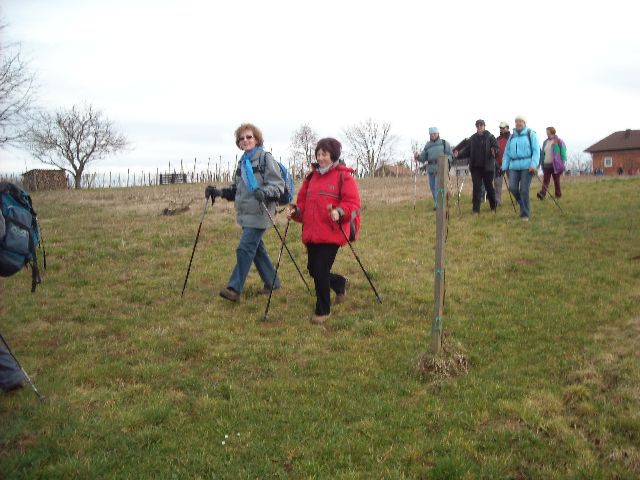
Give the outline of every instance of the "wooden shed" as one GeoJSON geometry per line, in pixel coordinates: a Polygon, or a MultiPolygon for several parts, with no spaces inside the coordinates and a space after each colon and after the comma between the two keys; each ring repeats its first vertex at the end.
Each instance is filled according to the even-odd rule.
{"type": "Polygon", "coordinates": [[[584,150],[592,155],[594,173],[606,175],[636,175],[640,174],[640,130],[628,130],[615,132],[584,150]]]}
{"type": "Polygon", "coordinates": [[[23,174],[23,184],[26,189],[30,191],[64,189],[68,188],[67,176],[64,170],[38,169],[33,169],[23,174]]]}

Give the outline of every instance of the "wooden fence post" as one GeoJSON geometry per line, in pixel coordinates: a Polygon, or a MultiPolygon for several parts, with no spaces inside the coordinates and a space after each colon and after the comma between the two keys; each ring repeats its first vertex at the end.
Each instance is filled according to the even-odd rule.
{"type": "Polygon", "coordinates": [[[443,319],[445,284],[445,244],[446,240],[447,220],[446,215],[447,211],[448,159],[447,155],[441,155],[438,160],[438,168],[436,200],[436,233],[434,295],[434,306],[431,333],[431,350],[433,355],[439,353],[442,344],[441,340],[443,328],[443,319]]]}

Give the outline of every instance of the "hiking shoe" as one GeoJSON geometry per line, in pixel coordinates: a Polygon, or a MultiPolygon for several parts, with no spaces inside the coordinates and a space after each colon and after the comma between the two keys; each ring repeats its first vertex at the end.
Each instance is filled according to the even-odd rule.
{"type": "Polygon", "coordinates": [[[234,302],[238,302],[240,298],[240,294],[231,288],[226,287],[222,289],[221,289],[219,293],[220,296],[230,301],[234,302]]]}
{"type": "Polygon", "coordinates": [[[538,191],[536,195],[539,200],[544,200],[545,197],[543,193],[538,191]]]}
{"type": "Polygon", "coordinates": [[[335,300],[335,304],[340,304],[345,302],[346,300],[347,290],[349,285],[349,281],[348,278],[345,278],[345,289],[343,293],[340,293],[336,294],[335,300]]]}
{"type": "MultiPolygon", "coordinates": [[[[268,295],[270,294],[271,288],[268,286],[264,286],[259,292],[259,294],[268,295]]],[[[282,285],[276,285],[278,286],[274,286],[273,290],[274,292],[282,288],[282,285]]]]}
{"type": "Polygon", "coordinates": [[[527,222],[529,221],[529,217],[528,216],[524,216],[520,218],[522,219],[520,220],[527,222]]]}
{"type": "Polygon", "coordinates": [[[311,318],[311,323],[314,324],[319,325],[324,324],[324,323],[330,316],[330,314],[322,315],[313,314],[311,318]]]}

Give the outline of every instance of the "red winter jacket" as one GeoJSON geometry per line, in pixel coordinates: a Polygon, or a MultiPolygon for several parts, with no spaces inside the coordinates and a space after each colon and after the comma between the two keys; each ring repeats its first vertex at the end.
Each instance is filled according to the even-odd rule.
{"type": "Polygon", "coordinates": [[[498,138],[497,136],[497,140],[499,147],[499,154],[496,160],[496,162],[499,168],[503,167],[502,166],[502,162],[504,153],[509,137],[509,135],[503,135],[501,134],[498,138]]]}
{"type": "Polygon", "coordinates": [[[323,175],[316,170],[306,177],[298,193],[296,202],[297,212],[292,218],[303,224],[302,237],[303,244],[314,243],[326,243],[342,245],[347,243],[345,236],[339,230],[338,223],[333,221],[330,216],[329,205],[342,210],[341,225],[344,232],[348,238],[350,231],[350,222],[352,218],[356,218],[356,223],[359,227],[360,198],[357,184],[352,175],[353,170],[339,163],[323,175]]]}

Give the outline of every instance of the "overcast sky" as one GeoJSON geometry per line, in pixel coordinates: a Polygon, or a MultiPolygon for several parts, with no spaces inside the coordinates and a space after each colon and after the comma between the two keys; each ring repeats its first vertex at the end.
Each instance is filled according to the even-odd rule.
{"type": "MultiPolygon", "coordinates": [[[[442,137],[454,144],[475,131],[474,120],[484,118],[491,133],[498,134],[498,122],[523,114],[542,138],[546,127],[553,124],[572,152],[578,152],[615,131],[640,128],[640,36],[637,31],[638,6],[632,1],[583,2],[535,1],[514,2],[474,1],[324,1],[67,0],[1,0],[0,15],[5,27],[3,42],[18,42],[39,83],[38,104],[50,110],[88,103],[101,110],[131,142],[132,150],[94,163],[92,171],[162,169],[183,159],[190,169],[196,157],[199,169],[222,155],[224,165],[237,154],[232,131],[242,122],[253,122],[263,130],[266,147],[284,159],[288,157],[291,134],[306,122],[321,136],[341,137],[344,128],[369,118],[392,124],[392,133],[398,136],[397,159],[407,158],[411,140],[426,142],[430,125],[439,127],[442,137]]],[[[2,172],[16,172],[43,166],[17,150],[0,151],[2,172]]]]}

